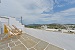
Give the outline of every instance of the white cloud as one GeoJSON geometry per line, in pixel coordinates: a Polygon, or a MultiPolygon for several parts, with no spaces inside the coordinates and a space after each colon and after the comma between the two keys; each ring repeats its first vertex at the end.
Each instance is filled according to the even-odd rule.
{"type": "MultiPolygon", "coordinates": [[[[73,15],[75,14],[75,8],[73,8],[59,12],[52,14],[40,14],[44,11],[47,12],[53,9],[53,4],[54,4],[53,0],[2,0],[2,3],[0,3],[0,15],[3,16],[3,15],[6,16],[15,16],[16,18],[20,18],[20,16],[23,16],[23,19],[27,25],[29,23],[34,23],[38,22],[39,20],[44,22],[48,22],[53,21],[60,23],[65,21],[69,21],[68,20],[64,20],[66,16],[73,15]]],[[[70,19],[75,20],[73,18],[70,19]]],[[[57,0],[56,2],[58,3],[57,0]]],[[[68,1],[69,0],[67,0],[67,1],[68,1]]],[[[40,23],[41,22],[39,22],[39,23],[40,23]]]]}
{"type": "Polygon", "coordinates": [[[29,1],[25,0],[24,3],[22,2],[23,7],[27,10],[28,14],[29,13],[42,13],[43,11],[52,10],[53,6],[53,1],[49,0],[51,1],[45,0],[30,0],[32,1],[28,0],[29,1]],[[25,3],[26,2],[28,3],[25,3]],[[28,11],[29,11],[30,12],[28,12],[28,11]]]}
{"type": "Polygon", "coordinates": [[[2,0],[2,4],[1,2],[0,7],[1,5],[0,10],[0,15],[3,16],[3,15],[6,16],[16,16],[16,18],[21,17],[19,16],[23,16],[23,20],[27,21],[27,24],[29,22],[30,23],[34,23],[32,22],[36,21],[42,17],[41,13],[44,11],[52,10],[53,6],[53,1],[51,0],[2,0]]]}
{"type": "Polygon", "coordinates": [[[52,14],[48,14],[43,16],[49,16],[46,18],[43,17],[40,19],[47,22],[54,21],[54,23],[74,23],[75,19],[74,15],[75,17],[75,8],[72,8],[59,12],[52,14]]]}

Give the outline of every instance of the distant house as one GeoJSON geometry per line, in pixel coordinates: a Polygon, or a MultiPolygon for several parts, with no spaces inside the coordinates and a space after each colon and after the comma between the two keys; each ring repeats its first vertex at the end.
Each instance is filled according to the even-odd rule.
{"type": "Polygon", "coordinates": [[[47,29],[47,25],[43,25],[42,24],[41,29],[47,29]]]}

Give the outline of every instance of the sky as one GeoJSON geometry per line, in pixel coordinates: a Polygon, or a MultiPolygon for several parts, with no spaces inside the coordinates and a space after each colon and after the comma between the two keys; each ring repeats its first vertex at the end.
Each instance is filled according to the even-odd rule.
{"type": "Polygon", "coordinates": [[[25,24],[48,24],[53,23],[68,24],[75,24],[75,0],[1,0],[0,7],[0,16],[8,16],[12,17],[10,16],[15,17],[19,22],[20,20],[21,15],[23,19],[23,21],[22,19],[24,25],[25,24]]]}

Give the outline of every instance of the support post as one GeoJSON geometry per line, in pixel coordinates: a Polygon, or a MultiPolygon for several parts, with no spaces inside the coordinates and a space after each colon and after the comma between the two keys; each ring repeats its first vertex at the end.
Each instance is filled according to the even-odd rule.
{"type": "Polygon", "coordinates": [[[22,15],[21,17],[21,25],[22,23],[22,15]]]}

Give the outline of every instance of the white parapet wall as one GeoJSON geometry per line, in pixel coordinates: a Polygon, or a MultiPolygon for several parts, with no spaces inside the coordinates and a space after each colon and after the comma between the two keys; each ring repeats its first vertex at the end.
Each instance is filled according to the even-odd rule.
{"type": "Polygon", "coordinates": [[[17,22],[16,18],[4,16],[3,15],[0,19],[0,21],[3,29],[2,33],[4,30],[4,24],[7,24],[11,26],[13,25],[17,27],[18,29],[23,30],[24,30],[24,25],[22,25],[18,20],[17,22]]]}
{"type": "Polygon", "coordinates": [[[48,31],[58,31],[58,29],[45,29],[48,31]]]}
{"type": "Polygon", "coordinates": [[[70,30],[70,31],[75,33],[75,30],[70,30]]]}
{"type": "Polygon", "coordinates": [[[7,19],[4,15],[4,17],[0,17],[0,34],[3,33],[4,33],[4,24],[8,24],[8,17],[7,19]]]}
{"type": "Polygon", "coordinates": [[[68,32],[69,30],[62,29],[62,32],[68,32]]]}
{"type": "Polygon", "coordinates": [[[2,32],[2,24],[0,20],[0,35],[2,32]]]}

